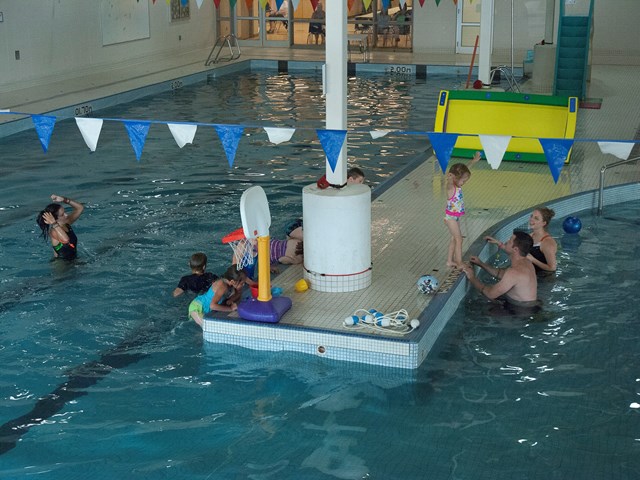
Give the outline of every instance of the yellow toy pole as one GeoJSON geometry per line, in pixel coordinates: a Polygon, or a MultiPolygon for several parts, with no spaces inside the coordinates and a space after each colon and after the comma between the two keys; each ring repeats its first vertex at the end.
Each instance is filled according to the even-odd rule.
{"type": "Polygon", "coordinates": [[[268,236],[257,237],[258,243],[258,301],[267,301],[271,300],[270,273],[270,254],[269,249],[270,241],[270,237],[268,236]]]}

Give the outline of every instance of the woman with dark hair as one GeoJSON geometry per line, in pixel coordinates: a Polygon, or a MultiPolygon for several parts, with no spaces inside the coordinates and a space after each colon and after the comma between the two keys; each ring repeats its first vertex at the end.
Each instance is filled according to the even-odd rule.
{"type": "MultiPolygon", "coordinates": [[[[531,232],[531,236],[534,242],[531,251],[527,257],[533,264],[537,273],[549,274],[556,271],[557,265],[557,243],[548,231],[549,224],[556,213],[551,209],[543,206],[534,209],[530,215],[529,222],[529,227],[531,232]]],[[[484,239],[490,243],[497,244],[499,248],[503,248],[503,244],[491,236],[484,239]]]]}
{"type": "Polygon", "coordinates": [[[50,240],[54,253],[54,257],[71,260],[77,257],[77,237],[71,226],[80,216],[84,210],[84,206],[80,203],[72,199],[54,194],[51,194],[51,200],[58,203],[51,203],[43,210],[38,215],[36,221],[42,232],[42,236],[45,240],[50,240]],[[71,214],[67,215],[64,206],[59,203],[67,204],[73,208],[71,214]]]}

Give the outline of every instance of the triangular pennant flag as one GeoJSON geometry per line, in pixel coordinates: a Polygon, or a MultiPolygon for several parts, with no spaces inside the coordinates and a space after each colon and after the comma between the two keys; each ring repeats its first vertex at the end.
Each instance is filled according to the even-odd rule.
{"type": "Polygon", "coordinates": [[[196,2],[198,9],[200,9],[202,5],[203,1],[204,0],[196,0],[196,2]]]}
{"type": "Polygon", "coordinates": [[[217,10],[218,8],[219,10],[220,4],[220,0],[213,0],[217,10]]]}
{"type": "MultiPolygon", "coordinates": [[[[420,7],[423,7],[424,5],[424,1],[426,0],[419,0],[420,7]]],[[[435,0],[438,2],[439,2],[439,0],[435,0]]]]}
{"type": "Polygon", "coordinates": [[[386,136],[389,132],[390,134],[391,130],[372,130],[371,132],[370,130],[370,134],[373,140],[374,139],[380,138],[386,136]]]}
{"type": "Polygon", "coordinates": [[[192,144],[197,130],[197,125],[193,124],[175,124],[169,123],[167,125],[171,132],[179,148],[183,148],[187,144],[192,144]]]}
{"type": "Polygon", "coordinates": [[[348,11],[351,11],[356,0],[347,0],[348,11]]]}
{"type": "Polygon", "coordinates": [[[487,161],[494,170],[498,169],[502,161],[507,148],[511,139],[511,136],[494,135],[479,135],[480,141],[482,145],[487,161]]]}
{"type": "MultiPolygon", "coordinates": [[[[441,0],[435,0],[436,4],[436,6],[439,6],[439,4],[441,0]]],[[[422,0],[420,1],[421,5],[422,6],[424,2],[424,0],[422,0]]]]}
{"type": "Polygon", "coordinates": [[[365,8],[366,11],[368,11],[370,7],[372,0],[363,0],[363,4],[365,8]]]}
{"type": "Polygon", "coordinates": [[[296,129],[290,128],[283,128],[263,127],[268,136],[270,142],[277,145],[290,140],[296,129]]]}
{"type": "Polygon", "coordinates": [[[123,121],[124,124],[129,136],[130,142],[136,155],[137,160],[140,161],[142,152],[150,126],[150,122],[143,122],[123,121]]]}
{"type": "Polygon", "coordinates": [[[180,0],[181,2],[181,6],[184,7],[188,6],[188,0],[180,0]]]}
{"type": "Polygon", "coordinates": [[[454,5],[458,6],[457,5],[457,1],[459,0],[453,0],[454,5]]]}
{"type": "Polygon", "coordinates": [[[79,130],[87,146],[91,152],[95,152],[103,123],[103,119],[80,117],[74,117],[79,130]]]}
{"type": "Polygon", "coordinates": [[[629,158],[631,151],[636,143],[630,142],[600,142],[599,140],[598,144],[602,153],[605,154],[610,154],[615,156],[620,159],[625,160],[629,158]]]}
{"type": "Polygon", "coordinates": [[[253,7],[253,0],[245,0],[245,3],[248,11],[252,11],[253,7]]]}
{"type": "Polygon", "coordinates": [[[268,2],[268,0],[259,0],[259,3],[263,11],[264,10],[266,9],[266,5],[268,2]]]}
{"type": "Polygon", "coordinates": [[[229,0],[230,5],[232,13],[235,9],[235,6],[237,2],[237,0],[229,0]]]}
{"type": "Polygon", "coordinates": [[[285,0],[276,0],[276,11],[280,10],[281,7],[284,1],[285,0]]]}
{"type": "Polygon", "coordinates": [[[437,159],[443,172],[446,172],[449,160],[451,156],[456,142],[458,138],[458,134],[430,132],[426,132],[430,140],[437,159]]]}
{"type": "Polygon", "coordinates": [[[215,125],[215,128],[221,141],[227,157],[230,168],[234,166],[233,165],[240,138],[245,127],[239,126],[215,125]]]}
{"type": "Polygon", "coordinates": [[[347,132],[346,130],[317,130],[317,135],[323,148],[332,171],[335,172],[335,170],[340,152],[345,140],[347,132]]]}
{"type": "Polygon", "coordinates": [[[384,10],[387,10],[389,7],[390,0],[382,0],[382,6],[384,10]]]}
{"type": "MultiPolygon", "coordinates": [[[[312,6],[314,13],[316,9],[319,2],[319,0],[310,0],[312,5],[312,6]]],[[[368,0],[370,1],[372,0],[368,0]]]]}
{"type": "Polygon", "coordinates": [[[546,139],[540,138],[539,141],[545,153],[545,155],[555,183],[557,183],[562,168],[568,156],[570,150],[573,144],[573,139],[546,139]]]}
{"type": "Polygon", "coordinates": [[[292,0],[292,4],[294,12],[296,10],[297,10],[299,4],[299,0],[292,0]]]}
{"type": "Polygon", "coordinates": [[[404,8],[406,4],[406,0],[400,0],[399,3],[400,7],[403,8],[404,8]]]}
{"type": "Polygon", "coordinates": [[[47,152],[49,143],[54,127],[56,121],[56,117],[52,116],[36,115],[31,116],[37,134],[43,149],[45,153],[47,152]]]}

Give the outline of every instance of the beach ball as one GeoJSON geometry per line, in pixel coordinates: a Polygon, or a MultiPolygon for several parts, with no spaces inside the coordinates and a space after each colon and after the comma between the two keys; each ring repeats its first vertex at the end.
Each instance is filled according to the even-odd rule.
{"type": "Polygon", "coordinates": [[[577,233],[582,229],[582,224],[579,218],[572,216],[568,216],[563,222],[563,229],[566,233],[573,234],[577,233]]]}
{"type": "Polygon", "coordinates": [[[417,286],[419,291],[425,294],[434,294],[438,290],[439,284],[438,280],[434,277],[430,275],[424,275],[419,278],[417,282],[417,286]]]}
{"type": "Polygon", "coordinates": [[[294,288],[296,292],[303,292],[308,290],[309,288],[308,282],[304,279],[302,279],[295,283],[294,288]]]}

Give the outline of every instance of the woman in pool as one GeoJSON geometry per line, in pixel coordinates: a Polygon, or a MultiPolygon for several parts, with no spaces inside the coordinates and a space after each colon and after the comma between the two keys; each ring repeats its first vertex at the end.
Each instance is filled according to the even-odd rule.
{"type": "MultiPolygon", "coordinates": [[[[554,238],[549,234],[548,229],[549,224],[555,213],[553,210],[546,207],[540,207],[533,210],[530,216],[529,221],[530,234],[534,242],[531,251],[527,257],[533,264],[537,273],[548,273],[555,272],[557,265],[556,260],[557,244],[554,238]]],[[[487,242],[498,244],[499,248],[503,247],[502,243],[492,237],[486,237],[487,242]]]]}
{"type": "Polygon", "coordinates": [[[42,236],[45,240],[49,239],[53,248],[55,257],[70,260],[76,258],[77,254],[77,237],[71,226],[80,216],[84,209],[82,204],[72,199],[54,194],[51,194],[51,200],[58,203],[51,203],[43,210],[38,215],[36,221],[42,232],[42,236]],[[67,204],[73,208],[71,214],[67,215],[64,206],[59,203],[67,204]]]}

